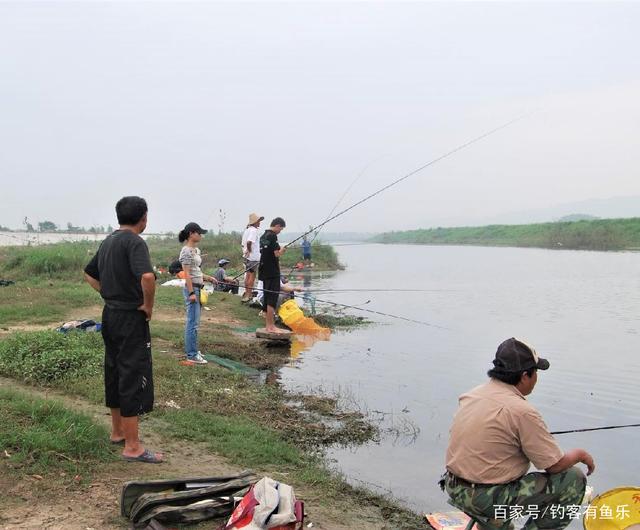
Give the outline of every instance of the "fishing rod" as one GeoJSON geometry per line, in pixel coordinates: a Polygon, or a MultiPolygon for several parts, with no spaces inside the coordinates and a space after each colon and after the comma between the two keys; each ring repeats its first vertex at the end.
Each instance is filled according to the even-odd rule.
{"type": "Polygon", "coordinates": [[[601,427],[591,428],[577,429],[573,430],[557,431],[552,432],[549,434],[555,435],[573,433],[587,432],[603,430],[619,429],[623,428],[636,427],[640,427],[640,423],[635,424],[618,425],[601,427]]]}
{"type": "MultiPolygon", "coordinates": [[[[331,217],[337,208],[351,189],[355,184],[364,174],[369,167],[382,157],[378,157],[365,166],[359,173],[356,177],[349,185],[338,200],[331,210],[327,216],[327,220],[331,217]]],[[[317,230],[316,230],[310,242],[312,245],[322,230],[323,227],[321,227],[317,230]]],[[[295,263],[285,277],[290,278],[296,267],[295,263]]]]}
{"type": "Polygon", "coordinates": [[[421,292],[436,292],[441,293],[458,292],[454,290],[438,289],[376,289],[378,288],[370,289],[366,288],[352,289],[315,289],[311,288],[309,289],[305,289],[305,292],[317,293],[315,292],[335,293],[366,292],[421,292]]]}
{"type": "Polygon", "coordinates": [[[285,248],[332,221],[390,188],[416,174],[444,159],[478,142],[515,123],[528,115],[528,113],[517,117],[460,145],[423,165],[372,193],[322,222],[286,245],[285,248]]]}
{"type": "MultiPolygon", "coordinates": [[[[445,327],[423,321],[413,319],[401,316],[391,314],[369,309],[366,309],[356,306],[333,302],[331,301],[315,298],[316,302],[324,303],[332,305],[361,311],[378,315],[392,318],[409,322],[436,328],[449,330],[450,328],[445,327]]],[[[299,295],[293,295],[296,296],[301,296],[299,295]]]]}
{"type": "MultiPolygon", "coordinates": [[[[356,305],[349,305],[326,300],[319,299],[314,297],[314,301],[340,307],[357,310],[378,315],[392,318],[418,324],[441,329],[451,329],[445,327],[430,323],[401,316],[363,308],[359,306],[366,305],[372,301],[368,300],[362,304],[356,305]]],[[[282,294],[282,291],[269,290],[262,288],[258,288],[254,287],[253,290],[261,291],[267,293],[282,294]]],[[[304,295],[299,292],[292,292],[290,293],[285,293],[293,296],[294,297],[304,297],[304,295]]],[[[228,282],[221,282],[227,285],[235,287],[236,284],[231,284],[228,282]]]]}
{"type": "MultiPolygon", "coordinates": [[[[327,219],[331,217],[337,208],[352,188],[356,183],[374,163],[387,155],[383,155],[373,160],[364,167],[346,189],[332,209],[328,214],[327,219]]],[[[311,241],[312,244],[318,236],[321,231],[323,227],[320,227],[320,229],[316,231],[311,241]]]]}
{"type": "MultiPolygon", "coordinates": [[[[488,137],[526,117],[529,114],[523,114],[462,144],[447,152],[388,184],[334,215],[331,216],[321,223],[301,235],[285,245],[283,248],[287,248],[311,233],[321,228],[330,222],[341,216],[360,205],[399,183],[458,152],[488,137]]],[[[236,279],[243,275],[244,273],[254,268],[247,268],[244,272],[233,278],[236,279]]]]}

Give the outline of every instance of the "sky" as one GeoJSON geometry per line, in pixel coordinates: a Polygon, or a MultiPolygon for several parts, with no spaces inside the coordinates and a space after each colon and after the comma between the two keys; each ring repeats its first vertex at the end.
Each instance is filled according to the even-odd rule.
{"type": "Polygon", "coordinates": [[[284,217],[293,232],[321,222],[337,204],[336,212],[445,153],[523,114],[524,118],[398,184],[327,225],[327,231],[377,231],[478,223],[501,214],[549,207],[566,202],[640,195],[640,96],[640,3],[598,2],[424,2],[294,2],[23,2],[0,2],[0,225],[20,228],[25,215],[32,224],[45,220],[84,226],[116,224],[114,204],[123,195],[139,195],[148,199],[150,232],[177,231],[190,220],[218,230],[223,210],[225,231],[244,229],[249,213],[284,217]]]}

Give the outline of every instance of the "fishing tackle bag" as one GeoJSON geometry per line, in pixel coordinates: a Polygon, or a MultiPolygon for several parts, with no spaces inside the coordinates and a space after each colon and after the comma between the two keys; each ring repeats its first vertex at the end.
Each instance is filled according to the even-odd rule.
{"type": "Polygon", "coordinates": [[[154,519],[162,523],[177,524],[193,523],[214,518],[226,517],[232,513],[236,502],[245,495],[257,477],[249,470],[238,475],[217,477],[186,478],[169,480],[133,481],[125,483],[120,497],[121,515],[129,519],[135,528],[144,527],[154,519]]]}

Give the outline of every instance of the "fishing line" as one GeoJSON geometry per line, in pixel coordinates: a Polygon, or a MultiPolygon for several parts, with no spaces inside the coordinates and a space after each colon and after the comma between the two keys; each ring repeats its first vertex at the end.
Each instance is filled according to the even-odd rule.
{"type": "MultiPolygon", "coordinates": [[[[373,160],[364,167],[356,177],[349,185],[339,199],[327,216],[327,219],[329,219],[346,196],[351,189],[356,183],[373,164],[386,156],[387,155],[383,155],[373,160]]],[[[310,243],[313,243],[321,231],[323,227],[320,227],[320,229],[316,231],[310,243]]]]}
{"type": "Polygon", "coordinates": [[[460,145],[440,156],[430,161],[422,166],[399,178],[390,183],[353,204],[347,208],[332,216],[284,246],[287,247],[330,222],[397,184],[418,173],[444,159],[472,145],[481,140],[490,136],[522,119],[530,113],[526,113],[511,120],[460,145]]]}
{"type": "MultiPolygon", "coordinates": [[[[369,309],[366,309],[356,306],[338,303],[326,300],[315,298],[316,302],[324,303],[346,308],[353,309],[365,312],[396,319],[418,324],[436,328],[450,330],[450,328],[445,327],[423,321],[413,319],[369,309]]],[[[299,294],[294,296],[300,296],[299,294]]]]}
{"type": "Polygon", "coordinates": [[[454,290],[436,289],[376,289],[378,288],[370,289],[365,288],[353,289],[314,289],[305,289],[305,292],[315,293],[320,292],[330,293],[334,293],[367,292],[389,292],[393,293],[398,292],[417,292],[415,293],[432,292],[442,293],[459,292],[454,290]]]}
{"type": "MultiPolygon", "coordinates": [[[[449,330],[450,328],[445,327],[434,324],[401,316],[363,308],[359,306],[369,304],[372,300],[368,300],[360,305],[351,305],[320,299],[314,297],[315,302],[318,302],[340,307],[357,310],[378,315],[392,318],[409,322],[436,328],[449,330]]],[[[253,290],[261,291],[265,293],[283,294],[282,291],[267,290],[267,289],[254,287],[253,290]]],[[[293,295],[293,297],[304,297],[304,293],[299,292],[285,293],[285,295],[293,295]]],[[[235,284],[230,284],[227,282],[220,282],[226,285],[235,286],[235,284]]],[[[221,291],[213,291],[217,293],[221,291]]]]}
{"type": "Polygon", "coordinates": [[[556,431],[549,433],[555,435],[573,433],[587,432],[603,430],[619,429],[623,428],[636,427],[640,427],[640,423],[635,424],[619,425],[593,428],[575,429],[576,430],[556,431]]]}
{"type": "MultiPolygon", "coordinates": [[[[366,165],[359,173],[356,177],[349,185],[343,193],[337,202],[333,207],[327,216],[327,220],[331,217],[337,208],[351,189],[355,184],[374,163],[385,156],[384,155],[375,159],[366,165]]],[[[312,245],[320,233],[324,227],[320,227],[314,234],[310,242],[312,245]]],[[[296,264],[294,264],[289,272],[285,277],[290,278],[290,277],[296,267],[296,264]]]]}

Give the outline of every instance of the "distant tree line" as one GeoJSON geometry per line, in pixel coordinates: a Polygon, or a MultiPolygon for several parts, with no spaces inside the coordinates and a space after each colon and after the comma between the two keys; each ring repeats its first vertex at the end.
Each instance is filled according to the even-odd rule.
{"type": "MultiPolygon", "coordinates": [[[[110,233],[114,230],[111,225],[106,226],[94,226],[87,228],[80,226],[74,226],[71,222],[67,222],[66,230],[60,227],[52,221],[46,220],[36,223],[37,228],[25,217],[23,221],[24,230],[27,232],[55,232],[78,233],[91,233],[95,234],[110,233]]],[[[0,224],[0,231],[10,232],[14,230],[10,228],[0,224]]]]}
{"type": "Polygon", "coordinates": [[[437,245],[464,245],[556,248],[590,250],[609,250],[640,249],[640,218],[624,218],[622,219],[605,219],[570,221],[521,225],[493,225],[474,227],[463,227],[422,229],[407,231],[388,232],[374,237],[372,241],[383,243],[395,243],[437,245]]]}

